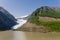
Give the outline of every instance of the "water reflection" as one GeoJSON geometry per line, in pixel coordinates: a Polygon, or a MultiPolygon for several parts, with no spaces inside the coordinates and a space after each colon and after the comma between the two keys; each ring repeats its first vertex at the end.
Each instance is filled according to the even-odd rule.
{"type": "Polygon", "coordinates": [[[4,32],[0,32],[0,40],[13,40],[13,32],[11,31],[2,31],[4,32]]]}
{"type": "Polygon", "coordinates": [[[5,32],[0,32],[0,40],[60,40],[60,33],[45,33],[33,32],[28,32],[16,31],[3,31],[5,32]]]}
{"type": "Polygon", "coordinates": [[[15,31],[13,32],[14,40],[27,40],[26,37],[25,32],[19,31],[15,31]]]}

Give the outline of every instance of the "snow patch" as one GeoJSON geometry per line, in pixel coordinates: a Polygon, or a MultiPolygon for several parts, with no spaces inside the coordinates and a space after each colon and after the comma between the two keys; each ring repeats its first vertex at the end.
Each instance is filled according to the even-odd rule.
{"type": "Polygon", "coordinates": [[[15,29],[19,28],[24,24],[28,21],[27,20],[19,19],[17,19],[17,23],[19,23],[17,25],[13,26],[13,29],[15,29]]]}

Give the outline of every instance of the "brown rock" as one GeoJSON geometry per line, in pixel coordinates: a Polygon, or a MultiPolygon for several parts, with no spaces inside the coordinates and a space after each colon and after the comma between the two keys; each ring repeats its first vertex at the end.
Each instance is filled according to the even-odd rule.
{"type": "Polygon", "coordinates": [[[42,26],[38,26],[29,22],[28,22],[21,27],[15,30],[20,31],[24,31],[35,32],[45,32],[43,33],[47,32],[50,32],[50,29],[47,27],[42,26]]]}

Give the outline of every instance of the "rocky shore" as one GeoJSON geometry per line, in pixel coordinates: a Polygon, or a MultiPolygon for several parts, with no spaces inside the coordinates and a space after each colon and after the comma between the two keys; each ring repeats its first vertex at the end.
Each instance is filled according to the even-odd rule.
{"type": "Polygon", "coordinates": [[[23,31],[34,32],[45,32],[43,33],[47,32],[50,32],[51,31],[48,27],[40,26],[33,24],[29,22],[26,23],[22,26],[20,28],[13,30],[16,31],[23,31]]]}

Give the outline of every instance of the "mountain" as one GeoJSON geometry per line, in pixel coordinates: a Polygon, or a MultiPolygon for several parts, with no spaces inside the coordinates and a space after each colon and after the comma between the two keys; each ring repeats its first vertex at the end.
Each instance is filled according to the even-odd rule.
{"type": "Polygon", "coordinates": [[[24,24],[26,23],[28,19],[28,15],[24,15],[26,16],[21,16],[19,19],[18,17],[16,22],[18,23],[18,24],[14,26],[13,27],[14,30],[19,28],[24,24]]]}
{"type": "Polygon", "coordinates": [[[23,16],[19,17],[21,18],[16,18],[19,19],[28,20],[29,16],[30,15],[27,15],[23,16]]]}
{"type": "Polygon", "coordinates": [[[16,23],[17,24],[15,17],[12,15],[6,10],[2,7],[0,7],[0,30],[7,30],[12,29],[12,25],[13,27],[16,23]]]}
{"type": "Polygon", "coordinates": [[[41,7],[36,9],[32,14],[28,16],[28,21],[21,27],[16,30],[18,30],[31,31],[46,32],[54,31],[59,32],[60,32],[60,8],[56,7],[43,6],[41,7]]]}
{"type": "Polygon", "coordinates": [[[55,9],[55,7],[43,6],[41,7],[36,9],[30,16],[28,21],[35,22],[33,21],[37,22],[38,21],[39,23],[39,19],[43,18],[44,16],[46,20],[47,18],[48,20],[48,16],[50,19],[56,18],[60,18],[60,9],[56,7],[55,9]]]}

